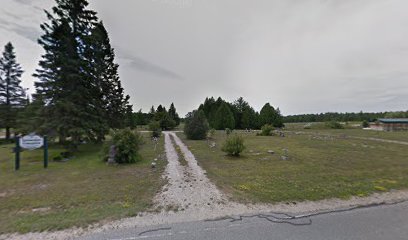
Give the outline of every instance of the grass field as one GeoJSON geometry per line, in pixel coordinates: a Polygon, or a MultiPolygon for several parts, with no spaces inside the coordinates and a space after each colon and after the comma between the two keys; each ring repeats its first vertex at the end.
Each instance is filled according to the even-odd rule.
{"type": "Polygon", "coordinates": [[[285,124],[285,130],[292,131],[298,131],[305,132],[311,134],[323,134],[330,135],[339,136],[343,135],[356,137],[375,138],[391,140],[402,141],[408,142],[408,132],[404,131],[391,132],[368,130],[364,130],[360,127],[356,128],[351,126],[356,125],[361,125],[357,122],[351,122],[347,128],[343,129],[329,129],[325,127],[325,123],[315,123],[311,125],[311,129],[304,129],[305,123],[291,123],[285,124]]]}
{"type": "Polygon", "coordinates": [[[269,137],[256,136],[252,133],[239,133],[244,136],[246,149],[240,158],[227,157],[220,149],[225,139],[225,133],[218,131],[216,135],[216,147],[212,149],[208,147],[207,141],[196,141],[186,140],[183,133],[178,134],[187,144],[198,160],[201,166],[208,172],[208,176],[215,182],[217,186],[229,194],[235,200],[243,202],[257,202],[266,203],[311,200],[317,200],[336,197],[347,198],[354,195],[359,196],[366,196],[374,192],[408,188],[408,149],[405,145],[355,139],[350,139],[319,137],[313,138],[309,135],[301,134],[288,134],[283,138],[275,136],[269,137]],[[289,160],[282,160],[281,157],[284,153],[283,149],[288,149],[289,160]],[[275,154],[268,154],[267,150],[274,150],[275,154]]]}
{"type": "MultiPolygon", "coordinates": [[[[156,153],[153,149],[153,145],[145,133],[145,143],[140,151],[144,161],[136,164],[120,166],[107,166],[100,158],[101,145],[82,145],[76,157],[64,163],[50,161],[48,170],[42,169],[42,150],[28,151],[22,153],[21,170],[15,173],[13,161],[14,156],[11,152],[12,145],[0,145],[0,233],[38,231],[63,229],[74,226],[83,226],[103,220],[111,220],[134,215],[150,207],[152,203],[152,199],[163,183],[161,176],[166,161],[159,161],[157,169],[153,171],[150,166],[151,161],[164,151],[162,138],[156,153]]],[[[50,160],[63,150],[53,145],[50,150],[50,160]]]]}

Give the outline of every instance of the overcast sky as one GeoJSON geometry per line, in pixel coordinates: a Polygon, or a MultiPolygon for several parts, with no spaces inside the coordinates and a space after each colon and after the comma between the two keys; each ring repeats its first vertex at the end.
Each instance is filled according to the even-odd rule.
{"type": "MultiPolygon", "coordinates": [[[[153,105],[174,103],[182,115],[198,106],[208,96],[221,96],[230,102],[242,95],[258,111],[266,101],[280,108],[283,114],[311,113],[333,111],[373,111],[408,110],[408,0],[162,0],[90,0],[92,9],[96,10],[109,32],[120,66],[120,77],[136,111],[142,107],[145,112],[153,105]]],[[[0,43],[1,49],[9,40],[15,45],[18,59],[24,68],[23,85],[34,91],[32,74],[38,65],[42,50],[35,40],[41,35],[40,24],[46,19],[42,9],[50,9],[54,4],[54,0],[1,0],[0,13],[0,43]]]]}

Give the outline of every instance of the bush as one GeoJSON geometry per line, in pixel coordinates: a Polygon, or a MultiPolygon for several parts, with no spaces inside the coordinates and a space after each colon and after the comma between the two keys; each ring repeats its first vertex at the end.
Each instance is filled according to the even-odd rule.
{"type": "Polygon", "coordinates": [[[198,110],[200,111],[192,111],[194,112],[188,114],[185,120],[185,123],[184,132],[187,138],[193,140],[201,140],[206,139],[208,130],[209,130],[209,125],[204,113],[202,110],[198,110]]]}
{"type": "Polygon", "coordinates": [[[226,127],[225,132],[228,137],[232,132],[233,131],[229,128],[227,128],[226,127]]]}
{"type": "Polygon", "coordinates": [[[213,128],[209,130],[207,134],[207,139],[214,139],[215,138],[216,130],[213,128]]]}
{"type": "Polygon", "coordinates": [[[327,122],[326,124],[329,128],[336,129],[344,129],[344,127],[341,123],[334,121],[330,121],[332,122],[327,122]]]}
{"type": "Polygon", "coordinates": [[[362,123],[362,127],[364,128],[368,128],[370,126],[368,121],[366,120],[365,119],[362,123]]]}
{"type": "Polygon", "coordinates": [[[111,136],[112,134],[112,140],[107,143],[105,149],[105,160],[109,153],[109,149],[111,145],[114,145],[116,150],[115,159],[116,163],[122,164],[129,163],[135,163],[141,160],[141,159],[138,153],[140,147],[143,143],[143,138],[139,133],[135,132],[128,128],[119,130],[112,131],[111,136]]]}
{"type": "Polygon", "coordinates": [[[266,125],[262,126],[261,131],[262,132],[258,135],[265,136],[272,136],[273,134],[274,129],[275,129],[272,125],[268,124],[264,124],[266,125]]]}
{"type": "Polygon", "coordinates": [[[223,146],[222,147],[222,151],[227,153],[228,155],[233,156],[240,156],[240,154],[245,148],[244,144],[244,140],[241,136],[237,135],[235,135],[227,138],[223,146]]]}
{"type": "Polygon", "coordinates": [[[160,122],[158,121],[153,121],[149,123],[149,130],[152,132],[151,135],[153,137],[159,138],[161,135],[161,129],[160,122]]]}

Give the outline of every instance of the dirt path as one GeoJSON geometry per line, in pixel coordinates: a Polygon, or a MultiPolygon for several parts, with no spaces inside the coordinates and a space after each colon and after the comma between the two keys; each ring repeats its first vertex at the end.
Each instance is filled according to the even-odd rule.
{"type": "Polygon", "coordinates": [[[165,140],[165,147],[168,164],[165,171],[165,176],[168,180],[168,184],[164,188],[162,192],[155,199],[155,203],[160,207],[166,209],[172,209],[178,211],[186,211],[193,212],[196,214],[204,214],[213,209],[225,206],[227,202],[227,198],[215,187],[206,176],[204,171],[198,164],[194,156],[174,132],[164,132],[165,140]],[[176,144],[181,150],[188,165],[184,166],[180,165],[179,157],[171,140],[170,135],[174,138],[176,144]]]}

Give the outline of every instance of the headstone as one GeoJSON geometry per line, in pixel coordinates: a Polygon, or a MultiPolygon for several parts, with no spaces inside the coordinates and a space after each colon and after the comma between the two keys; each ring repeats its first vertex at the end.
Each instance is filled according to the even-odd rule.
{"type": "Polygon", "coordinates": [[[109,151],[108,164],[116,164],[115,158],[116,154],[116,147],[115,145],[111,145],[109,151]]]}
{"type": "Polygon", "coordinates": [[[289,158],[288,153],[288,149],[284,148],[286,149],[283,149],[283,156],[281,156],[281,159],[284,160],[288,160],[289,158]]]}

